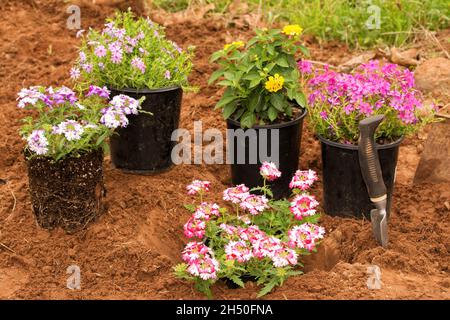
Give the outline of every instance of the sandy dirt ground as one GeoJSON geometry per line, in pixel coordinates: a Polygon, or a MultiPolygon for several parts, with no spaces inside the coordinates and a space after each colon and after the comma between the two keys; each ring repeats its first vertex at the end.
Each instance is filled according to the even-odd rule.
{"type": "MultiPolygon", "coordinates": [[[[189,215],[181,205],[192,200],[185,194],[185,185],[194,179],[204,179],[212,182],[212,191],[217,194],[230,184],[229,168],[225,165],[180,165],[161,175],[147,176],[128,175],[112,169],[109,157],[105,162],[105,178],[107,190],[107,212],[86,230],[70,236],[59,230],[48,231],[37,227],[31,208],[25,162],[21,152],[23,145],[18,132],[23,111],[16,109],[15,97],[21,87],[33,85],[69,85],[68,72],[77,52],[78,40],[74,32],[65,28],[67,16],[65,3],[56,0],[12,1],[1,1],[0,38],[0,177],[4,183],[0,184],[0,299],[204,299],[191,284],[175,278],[172,273],[172,266],[181,261],[180,253],[186,241],[181,229],[189,215]],[[66,288],[67,267],[77,264],[81,270],[81,290],[72,291],[66,288]]],[[[324,215],[321,222],[328,232],[319,252],[305,259],[305,275],[291,278],[264,299],[450,299],[450,221],[449,216],[450,184],[442,184],[413,186],[412,180],[423,146],[425,133],[405,140],[401,147],[390,229],[390,246],[386,249],[377,246],[372,237],[370,222],[324,215]],[[371,265],[380,266],[382,286],[380,290],[370,290],[366,287],[369,276],[367,269],[371,265]]],[[[167,35],[185,48],[190,44],[196,45],[195,70],[190,79],[201,88],[198,94],[187,93],[183,102],[181,126],[193,131],[193,121],[202,120],[204,128],[226,128],[222,116],[212,108],[223,92],[205,83],[215,67],[207,62],[209,55],[231,39],[247,39],[253,33],[246,27],[227,27],[222,20],[202,19],[167,25],[167,35]]],[[[353,53],[343,46],[335,43],[319,44],[311,38],[308,42],[314,60],[338,64],[352,57],[353,53]]],[[[321,173],[320,144],[306,127],[302,143],[301,168],[311,168],[321,173]]],[[[113,13],[113,8],[90,4],[86,1],[78,1],[82,10],[82,28],[101,26],[105,17],[113,13]]],[[[230,289],[218,282],[213,291],[216,299],[254,299],[259,289],[252,283],[241,289],[230,289]]],[[[313,190],[321,200],[321,182],[313,190]]],[[[143,8],[133,7],[139,13],[143,8]]]]}

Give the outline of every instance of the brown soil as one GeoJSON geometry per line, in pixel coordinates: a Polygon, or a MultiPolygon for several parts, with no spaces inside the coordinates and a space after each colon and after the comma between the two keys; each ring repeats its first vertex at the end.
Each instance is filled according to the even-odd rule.
{"type": "Polygon", "coordinates": [[[105,189],[103,181],[103,149],[83,154],[78,157],[68,157],[56,162],[47,158],[33,158],[26,161],[28,170],[30,194],[34,213],[38,224],[45,229],[52,229],[60,227],[70,234],[85,228],[90,223],[97,219],[105,210],[104,205],[105,189]]]}
{"type": "MultiPolygon", "coordinates": [[[[171,267],[180,261],[180,251],[186,241],[182,235],[182,226],[189,216],[181,204],[191,201],[185,193],[185,185],[193,179],[210,180],[213,184],[212,192],[218,193],[229,184],[230,175],[227,165],[182,165],[160,175],[148,176],[127,175],[113,169],[108,158],[105,165],[108,211],[85,231],[70,235],[61,230],[47,231],[37,226],[31,208],[25,162],[21,156],[23,144],[18,135],[19,119],[25,114],[15,107],[15,94],[22,86],[66,84],[71,61],[75,58],[78,41],[74,32],[64,28],[68,16],[61,1],[53,0],[16,1],[1,2],[2,18],[0,22],[0,127],[0,177],[8,182],[0,186],[0,298],[49,299],[121,299],[176,299],[205,298],[189,284],[173,277],[171,267]],[[81,290],[66,289],[67,267],[77,264],[81,270],[81,290]]],[[[450,298],[450,218],[450,184],[412,186],[411,182],[422,150],[423,139],[408,139],[401,146],[395,196],[390,224],[390,244],[388,250],[377,246],[372,237],[369,221],[324,216],[322,222],[329,234],[319,251],[306,259],[306,275],[290,278],[286,284],[264,298],[271,299],[361,299],[366,298],[413,299],[450,298]],[[367,267],[374,264],[381,268],[382,289],[369,291],[367,267]]],[[[194,70],[191,80],[202,88],[198,94],[187,94],[183,103],[181,126],[193,131],[193,121],[202,119],[204,128],[226,128],[221,115],[212,108],[222,92],[205,84],[214,67],[207,62],[209,55],[221,47],[227,38],[248,38],[252,32],[245,29],[225,28],[215,21],[204,19],[169,26],[167,34],[185,48],[189,43],[198,46],[194,70]]],[[[317,44],[311,41],[313,59],[337,64],[348,59],[352,53],[338,44],[317,44]]],[[[301,167],[320,171],[320,146],[309,130],[305,130],[302,143],[301,167]]],[[[86,1],[77,1],[81,6],[83,28],[101,25],[104,17],[112,12],[114,8],[91,5],[86,1]]],[[[220,284],[213,289],[217,299],[255,299],[258,289],[252,282],[246,288],[234,290],[220,284]]],[[[321,198],[320,181],[315,188],[315,193],[321,198]]]]}

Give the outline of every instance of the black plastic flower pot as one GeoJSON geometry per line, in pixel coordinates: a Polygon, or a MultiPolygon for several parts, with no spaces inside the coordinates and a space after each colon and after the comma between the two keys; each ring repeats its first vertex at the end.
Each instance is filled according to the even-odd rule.
{"type": "MultiPolygon", "coordinates": [[[[346,216],[370,219],[370,212],[374,207],[369,198],[366,186],[361,173],[358,155],[358,147],[354,145],[348,145],[330,141],[319,136],[321,142],[323,173],[323,203],[325,213],[332,216],[346,216]]],[[[390,214],[399,149],[401,143],[404,138],[401,138],[392,143],[377,146],[383,177],[387,190],[387,213],[390,214]]]]}
{"type": "Polygon", "coordinates": [[[115,168],[131,173],[142,174],[152,174],[167,170],[172,166],[171,153],[172,149],[175,144],[171,139],[172,132],[178,128],[180,116],[182,97],[183,92],[181,87],[169,87],[160,89],[111,89],[111,98],[120,94],[124,94],[137,99],[145,95],[145,100],[142,105],[142,110],[153,113],[153,115],[143,113],[128,116],[129,122],[128,127],[117,129],[115,133],[110,139],[110,145],[111,159],[115,168]]]}
{"type": "Polygon", "coordinates": [[[242,129],[239,122],[232,119],[227,119],[227,127],[237,134],[239,129],[248,136],[244,139],[235,134],[233,137],[227,139],[229,159],[228,160],[231,164],[231,170],[232,182],[234,185],[243,184],[250,188],[263,185],[263,179],[259,172],[261,164],[266,160],[264,155],[271,157],[272,143],[278,144],[278,161],[274,161],[279,169],[282,173],[281,177],[269,183],[275,198],[279,199],[290,196],[289,183],[298,168],[303,124],[307,111],[302,109],[297,116],[293,120],[279,124],[256,126],[250,129],[242,129]],[[249,130],[254,130],[255,136],[250,135],[249,130]],[[252,156],[256,151],[256,158],[252,156]],[[268,152],[261,149],[263,146],[268,152]],[[277,135],[278,131],[278,138],[274,139],[277,135]]]}
{"type": "Polygon", "coordinates": [[[31,197],[32,208],[39,226],[46,229],[52,229],[60,227],[68,233],[73,233],[83,229],[104,212],[104,203],[105,191],[103,179],[103,150],[96,150],[77,157],[68,156],[61,160],[56,162],[49,158],[34,158],[26,160],[29,180],[29,189],[31,197]]]}

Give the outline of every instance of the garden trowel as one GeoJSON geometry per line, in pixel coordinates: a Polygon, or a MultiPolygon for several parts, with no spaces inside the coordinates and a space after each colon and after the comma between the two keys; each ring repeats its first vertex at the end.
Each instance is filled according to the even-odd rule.
{"type": "Polygon", "coordinates": [[[386,213],[387,199],[387,190],[383,180],[382,172],[375,140],[375,132],[378,126],[384,120],[384,115],[377,115],[362,120],[359,124],[360,133],[358,145],[358,149],[359,161],[363,178],[367,188],[370,199],[374,204],[376,209],[371,210],[370,214],[371,218],[372,228],[375,238],[383,247],[387,247],[388,239],[387,212],[386,213]]]}

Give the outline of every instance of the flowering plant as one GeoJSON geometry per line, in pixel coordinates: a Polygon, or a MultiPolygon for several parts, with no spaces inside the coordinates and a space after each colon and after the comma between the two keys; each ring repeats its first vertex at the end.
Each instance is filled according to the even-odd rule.
{"type": "Polygon", "coordinates": [[[315,171],[297,171],[290,184],[293,194],[292,200],[274,200],[268,183],[278,178],[282,174],[273,163],[263,163],[260,172],[264,180],[264,186],[250,190],[244,184],[226,189],[223,193],[223,199],[229,204],[224,208],[215,203],[205,201],[204,196],[210,189],[210,182],[195,180],[187,188],[189,195],[198,195],[200,204],[184,206],[193,214],[184,226],[184,235],[194,241],[188,243],[181,254],[184,262],[174,267],[177,276],[195,282],[197,289],[211,297],[210,286],[220,279],[227,279],[244,288],[243,278],[250,277],[255,279],[259,285],[264,285],[258,296],[268,294],[275,286],[280,285],[290,276],[303,273],[298,268],[302,266],[298,256],[310,254],[324,236],[325,230],[316,224],[320,217],[316,210],[319,203],[307,191],[317,178],[315,171]],[[252,191],[260,191],[253,195],[252,191]]]}
{"type": "Polygon", "coordinates": [[[309,105],[308,109],[312,124],[319,135],[329,140],[344,143],[357,144],[359,133],[358,125],[360,121],[369,116],[379,114],[385,114],[385,119],[380,125],[376,132],[376,138],[378,142],[391,142],[405,135],[411,134],[433,119],[433,110],[426,110],[422,103],[420,92],[414,89],[414,74],[407,69],[400,69],[396,64],[380,64],[379,61],[374,60],[359,66],[353,73],[349,74],[335,72],[326,67],[323,72],[317,72],[308,82],[311,92],[309,96],[309,105]]]}
{"type": "Polygon", "coordinates": [[[267,30],[268,29],[256,30],[256,36],[246,43],[238,41],[225,45],[223,49],[216,52],[211,56],[211,62],[217,61],[220,68],[211,75],[209,83],[217,82],[217,84],[226,87],[226,91],[215,107],[223,109],[223,115],[225,119],[231,118],[240,122],[242,127],[250,128],[257,124],[264,124],[291,119],[294,115],[293,107],[296,103],[302,107],[306,107],[306,99],[300,88],[299,78],[300,76],[296,66],[296,58],[299,53],[308,54],[307,49],[298,43],[302,29],[297,25],[290,25],[281,30],[277,29],[267,30]]]}
{"type": "Polygon", "coordinates": [[[138,114],[142,100],[136,100],[125,95],[117,95],[108,103],[110,93],[106,87],[91,86],[85,97],[79,98],[75,92],[66,87],[54,88],[36,86],[22,89],[18,94],[18,108],[35,110],[39,113],[37,119],[30,116],[23,119],[24,124],[21,129],[20,134],[27,142],[26,153],[29,158],[41,156],[50,157],[56,161],[70,154],[76,156],[82,153],[101,148],[107,148],[106,139],[113,134],[115,128],[128,126],[128,114],[138,114]]]}
{"type": "Polygon", "coordinates": [[[187,51],[182,50],[176,43],[166,39],[163,28],[148,18],[140,18],[135,20],[132,12],[117,12],[113,19],[108,19],[102,32],[91,29],[83,40],[76,65],[71,69],[71,77],[76,80],[81,77],[80,82],[93,83],[97,85],[120,89],[125,88],[160,88],[174,86],[188,87],[188,76],[192,68],[193,48],[189,47],[187,51]]]}

